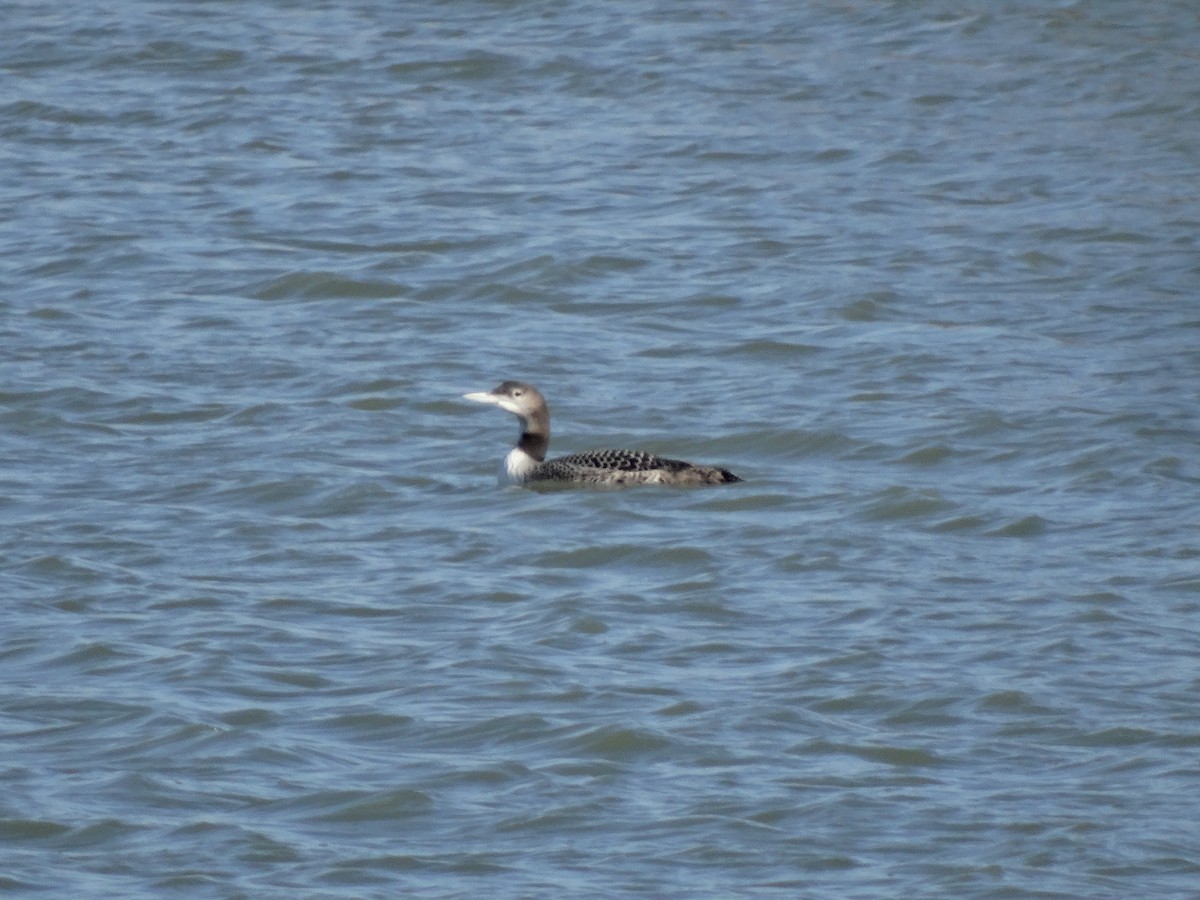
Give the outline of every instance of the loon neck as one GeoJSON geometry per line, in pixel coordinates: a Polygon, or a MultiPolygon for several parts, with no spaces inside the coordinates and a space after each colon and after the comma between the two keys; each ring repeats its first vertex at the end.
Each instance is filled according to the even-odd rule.
{"type": "Polygon", "coordinates": [[[544,461],[548,447],[549,441],[548,434],[538,433],[524,428],[515,447],[539,463],[544,461]]]}
{"type": "Polygon", "coordinates": [[[519,416],[522,430],[516,447],[538,462],[544,461],[548,449],[550,437],[550,427],[548,409],[543,400],[538,406],[519,416]]]}
{"type": "Polygon", "coordinates": [[[533,411],[530,415],[521,416],[522,431],[516,445],[505,458],[501,468],[500,478],[502,482],[521,483],[529,480],[540,465],[545,459],[549,444],[549,428],[548,413],[543,405],[542,409],[533,411]]]}

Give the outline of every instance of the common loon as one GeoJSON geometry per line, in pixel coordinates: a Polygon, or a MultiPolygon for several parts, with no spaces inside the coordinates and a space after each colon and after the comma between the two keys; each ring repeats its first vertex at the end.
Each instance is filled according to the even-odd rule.
{"type": "Polygon", "coordinates": [[[517,444],[506,457],[500,469],[501,483],[551,482],[614,485],[660,484],[667,485],[693,485],[735,483],[743,480],[725,469],[655,456],[645,452],[626,450],[593,450],[549,460],[545,459],[550,437],[549,415],[546,401],[537,389],[526,383],[509,380],[490,391],[464,394],[465,399],[497,406],[520,418],[522,430],[517,444]]]}

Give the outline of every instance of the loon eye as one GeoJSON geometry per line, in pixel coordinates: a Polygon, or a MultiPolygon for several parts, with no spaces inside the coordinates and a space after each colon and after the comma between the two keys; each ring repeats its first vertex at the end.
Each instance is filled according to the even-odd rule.
{"type": "Polygon", "coordinates": [[[520,397],[524,392],[520,389],[515,389],[511,392],[513,397],[520,397]]]}

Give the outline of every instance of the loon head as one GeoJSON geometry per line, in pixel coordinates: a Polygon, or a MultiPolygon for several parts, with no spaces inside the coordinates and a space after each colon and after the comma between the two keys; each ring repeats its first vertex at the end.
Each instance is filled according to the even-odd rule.
{"type": "Polygon", "coordinates": [[[527,383],[509,380],[504,382],[489,392],[465,393],[464,398],[473,401],[495,405],[527,421],[546,415],[546,401],[537,389],[527,383]]]}
{"type": "Polygon", "coordinates": [[[516,381],[505,381],[490,392],[478,392],[462,395],[468,400],[494,405],[517,416],[521,425],[521,433],[516,446],[505,462],[506,479],[524,480],[531,467],[544,460],[549,445],[550,431],[548,408],[545,400],[538,390],[527,383],[516,381]]]}

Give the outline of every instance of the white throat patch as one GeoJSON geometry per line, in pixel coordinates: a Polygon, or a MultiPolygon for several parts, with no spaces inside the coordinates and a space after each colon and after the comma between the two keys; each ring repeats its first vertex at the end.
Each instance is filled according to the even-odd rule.
{"type": "Polygon", "coordinates": [[[514,484],[526,482],[529,477],[539,464],[535,459],[519,447],[514,447],[504,459],[500,468],[499,479],[502,484],[514,484]]]}

